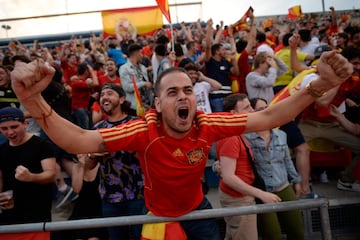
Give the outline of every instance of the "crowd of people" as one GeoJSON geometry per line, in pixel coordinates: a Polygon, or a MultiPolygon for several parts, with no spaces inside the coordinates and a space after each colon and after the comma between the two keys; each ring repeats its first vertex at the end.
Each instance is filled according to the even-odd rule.
{"type": "MultiPolygon", "coordinates": [[[[215,26],[210,18],[203,27],[198,21],[188,25],[182,22],[180,30],[171,32],[165,27],[157,30],[152,36],[91,36],[88,40],[73,38],[68,42],[47,48],[36,42],[29,48],[12,39],[2,54],[0,69],[0,194],[0,223],[5,224],[51,221],[51,206],[60,209],[74,201],[74,207],[70,219],[151,214],[158,216],[177,217],[192,211],[213,208],[206,197],[206,182],[204,171],[208,159],[218,159],[216,170],[220,175],[219,198],[222,207],[228,207],[271,203],[316,197],[311,188],[310,150],[307,142],[315,138],[326,138],[352,151],[354,157],[352,163],[340,172],[337,187],[341,190],[360,192],[360,176],[353,170],[360,167],[359,109],[360,99],[360,23],[338,15],[333,7],[322,21],[300,19],[283,25],[274,22],[265,26],[259,24],[252,11],[247,12],[247,24],[225,26],[222,22],[215,26]],[[53,202],[51,189],[55,185],[57,194],[53,202]],[[258,178],[262,179],[263,185],[254,184],[258,178]],[[70,183],[65,180],[64,171],[70,177],[70,183]],[[13,191],[12,198],[7,194],[9,190],[13,191]]],[[[304,227],[300,211],[226,217],[226,239],[280,239],[282,229],[290,239],[304,239],[304,227]]],[[[127,226],[62,232],[52,235],[52,239],[141,239],[142,225],[127,226]]],[[[222,239],[216,219],[181,221],[177,226],[188,239],[222,239]]]]}

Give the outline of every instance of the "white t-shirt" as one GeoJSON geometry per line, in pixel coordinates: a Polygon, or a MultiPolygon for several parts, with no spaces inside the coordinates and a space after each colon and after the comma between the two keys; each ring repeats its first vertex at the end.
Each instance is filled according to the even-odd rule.
{"type": "Polygon", "coordinates": [[[207,82],[203,81],[199,82],[196,82],[193,89],[196,97],[197,105],[197,110],[202,110],[206,113],[212,113],[212,110],[210,104],[209,98],[209,94],[211,89],[211,85],[207,82]]]}
{"type": "MultiPolygon", "coordinates": [[[[306,75],[303,79],[300,86],[300,89],[305,88],[308,83],[318,78],[318,74],[314,73],[313,73],[306,75]]],[[[344,100],[338,107],[338,110],[342,113],[344,113],[346,110],[346,105],[344,100]]]]}

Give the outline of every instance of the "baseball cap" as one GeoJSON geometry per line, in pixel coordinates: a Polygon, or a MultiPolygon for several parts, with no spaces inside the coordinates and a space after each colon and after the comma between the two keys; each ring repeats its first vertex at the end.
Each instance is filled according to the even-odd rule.
{"type": "Polygon", "coordinates": [[[0,109],[0,123],[10,121],[17,121],[24,122],[25,119],[24,114],[20,109],[13,107],[5,107],[0,109]]]}
{"type": "Polygon", "coordinates": [[[314,52],[314,57],[316,58],[320,58],[320,57],[323,52],[329,51],[333,50],[330,47],[330,46],[323,44],[325,45],[321,45],[316,48],[314,52]]]}
{"type": "Polygon", "coordinates": [[[120,97],[125,96],[126,96],[126,94],[122,87],[118,85],[109,83],[108,83],[104,85],[101,90],[102,92],[105,89],[111,89],[115,91],[119,94],[120,97]]]}

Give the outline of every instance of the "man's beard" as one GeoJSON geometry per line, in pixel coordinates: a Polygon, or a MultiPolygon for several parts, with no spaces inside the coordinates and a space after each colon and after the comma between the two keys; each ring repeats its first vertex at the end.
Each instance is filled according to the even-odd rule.
{"type": "Polygon", "coordinates": [[[102,112],[109,116],[111,116],[113,114],[113,110],[116,108],[121,108],[120,102],[116,102],[115,104],[111,104],[111,108],[107,109],[109,110],[104,109],[101,105],[101,108],[102,112]]]}
{"type": "Polygon", "coordinates": [[[112,115],[113,109],[108,110],[108,111],[103,109],[102,107],[103,114],[104,113],[107,115],[112,115]]]}

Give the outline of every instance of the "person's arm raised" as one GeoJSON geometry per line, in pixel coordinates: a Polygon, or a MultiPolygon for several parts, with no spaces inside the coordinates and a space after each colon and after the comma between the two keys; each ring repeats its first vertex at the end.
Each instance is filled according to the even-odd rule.
{"type": "Polygon", "coordinates": [[[85,130],[62,118],[48,105],[41,95],[41,93],[47,86],[52,79],[55,69],[46,64],[42,60],[39,60],[28,63],[16,62],[14,69],[11,73],[12,87],[18,98],[21,103],[29,112],[51,139],[59,146],[68,152],[75,153],[103,152],[105,149],[101,135],[97,130],[85,130]]]}
{"type": "Polygon", "coordinates": [[[248,119],[245,132],[252,132],[270,129],[280,126],[292,120],[304,109],[311,103],[319,97],[319,93],[324,94],[329,90],[341,84],[350,77],[353,71],[352,64],[347,61],[344,57],[334,51],[333,51],[323,53],[317,66],[319,77],[315,80],[307,87],[281,101],[262,111],[248,114],[248,119]]]}

